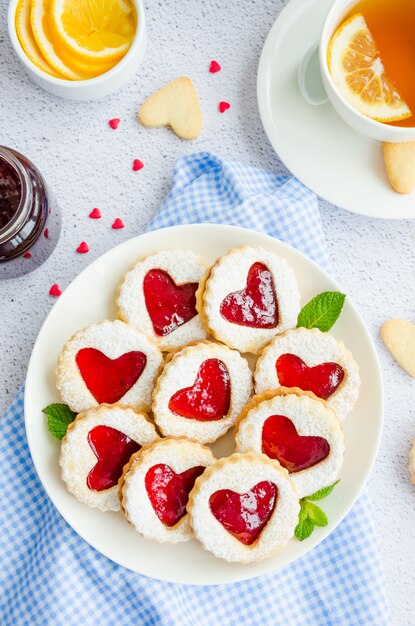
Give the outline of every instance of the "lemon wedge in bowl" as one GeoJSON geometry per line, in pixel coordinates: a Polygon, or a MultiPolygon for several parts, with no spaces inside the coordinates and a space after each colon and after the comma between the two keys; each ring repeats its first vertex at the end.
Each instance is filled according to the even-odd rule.
{"type": "Polygon", "coordinates": [[[374,120],[386,123],[402,120],[412,116],[412,112],[399,93],[394,83],[386,73],[378,48],[362,14],[356,14],[341,24],[333,36],[328,49],[327,58],[329,71],[338,90],[346,100],[350,104],[359,112],[374,120]]]}
{"type": "Polygon", "coordinates": [[[135,11],[129,0],[51,0],[50,15],[51,25],[55,39],[65,50],[82,63],[107,64],[111,63],[115,64],[126,54],[133,40],[136,30],[136,20],[135,11]]]}

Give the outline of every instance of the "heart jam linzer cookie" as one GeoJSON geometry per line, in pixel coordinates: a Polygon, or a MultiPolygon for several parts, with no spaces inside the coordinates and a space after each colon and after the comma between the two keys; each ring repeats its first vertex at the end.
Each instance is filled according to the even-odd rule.
{"type": "Polygon", "coordinates": [[[181,542],[189,540],[193,535],[186,510],[189,494],[196,480],[215,460],[209,448],[184,438],[167,437],[145,447],[131,458],[130,463],[125,467],[120,483],[119,495],[124,514],[136,530],[145,537],[160,542],[181,542]]]}
{"type": "Polygon", "coordinates": [[[196,480],[194,487],[190,494],[187,508],[195,535],[205,548],[218,557],[233,562],[248,562],[261,560],[271,556],[292,537],[298,520],[299,506],[298,495],[287,471],[277,461],[271,460],[262,454],[256,455],[249,452],[244,454],[235,454],[212,465],[196,480]]]}
{"type": "Polygon", "coordinates": [[[118,481],[123,472],[123,468],[133,454],[137,452],[142,446],[155,440],[158,436],[153,424],[144,413],[139,413],[129,406],[105,404],[79,414],[75,420],[68,427],[67,433],[62,442],[60,458],[62,477],[68,489],[77,499],[91,507],[97,508],[103,511],[110,510],[115,511],[120,509],[118,497],[118,481]]]}
{"type": "Polygon", "coordinates": [[[167,361],[154,391],[152,409],[157,426],[163,435],[185,436],[201,443],[211,442],[224,435],[235,422],[238,415],[251,396],[252,390],[252,375],[247,361],[238,352],[220,344],[205,341],[187,347],[176,353],[167,361]]]}
{"type": "Polygon", "coordinates": [[[197,293],[197,306],[207,330],[218,340],[242,352],[250,352],[255,354],[278,333],[296,325],[298,313],[300,309],[298,288],[294,274],[284,259],[264,249],[245,246],[231,250],[225,255],[218,259],[208,272],[197,293]]]}
{"type": "Polygon", "coordinates": [[[141,124],[150,128],[159,128],[165,126],[169,126],[178,137],[189,140],[194,139],[199,135],[202,124],[201,112],[197,94],[190,77],[182,77],[172,81],[155,93],[147,98],[141,106],[138,117],[141,124]]]}
{"type": "Polygon", "coordinates": [[[334,412],[325,401],[318,399],[312,393],[294,389],[280,388],[279,390],[271,391],[255,396],[242,412],[237,424],[235,438],[237,452],[245,452],[264,453],[269,457],[278,461],[290,474],[300,498],[307,496],[322,488],[332,484],[337,478],[343,462],[344,446],[344,438],[341,423],[334,412]]]}
{"type": "Polygon", "coordinates": [[[104,321],[79,331],[67,342],[60,353],[57,369],[57,385],[63,400],[74,411],[79,412],[102,403],[112,404],[119,402],[132,405],[139,410],[149,410],[151,403],[151,396],[155,382],[162,364],[162,356],[157,346],[134,326],[118,321],[104,321]]]}
{"type": "Polygon", "coordinates": [[[117,301],[119,318],[135,325],[156,342],[162,351],[172,351],[194,341],[205,339],[207,335],[196,308],[196,291],[207,267],[202,259],[190,250],[166,250],[147,257],[135,265],[125,276],[119,287],[117,301]]]}
{"type": "Polygon", "coordinates": [[[305,391],[310,391],[320,398],[326,400],[335,411],[339,419],[343,420],[352,409],[359,393],[360,383],[359,368],[351,353],[347,350],[343,342],[336,340],[331,334],[315,329],[298,328],[294,330],[289,330],[275,337],[264,349],[260,355],[257,362],[254,376],[256,393],[261,393],[267,390],[281,387],[297,387],[305,391]]]}

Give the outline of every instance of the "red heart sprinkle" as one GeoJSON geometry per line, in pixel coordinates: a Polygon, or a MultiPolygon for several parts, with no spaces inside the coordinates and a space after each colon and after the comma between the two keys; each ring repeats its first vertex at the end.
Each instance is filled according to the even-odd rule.
{"type": "Polygon", "coordinates": [[[133,162],[133,168],[132,166],[133,171],[137,171],[141,170],[144,166],[144,164],[141,160],[137,159],[136,158],[133,162]]]}
{"type": "Polygon", "coordinates": [[[261,481],[255,485],[247,492],[241,494],[229,489],[222,489],[213,493],[209,499],[210,510],[214,516],[224,527],[230,533],[238,540],[245,545],[252,545],[269,521],[277,504],[278,492],[277,486],[270,481],[261,481]]]}
{"type": "Polygon", "coordinates": [[[229,103],[225,101],[221,101],[219,104],[219,109],[220,113],[223,113],[230,108],[230,103],[229,103]]]}
{"type": "Polygon", "coordinates": [[[44,236],[45,238],[49,238],[49,232],[48,228],[45,228],[44,232],[44,236]]]}
{"type": "Polygon", "coordinates": [[[209,71],[211,73],[216,73],[220,71],[222,69],[220,64],[215,60],[212,60],[210,64],[209,71]]]}
{"type": "Polygon", "coordinates": [[[32,254],[30,252],[26,252],[23,254],[23,258],[29,259],[32,258],[32,254]]]}
{"type": "Polygon", "coordinates": [[[120,218],[116,218],[113,223],[112,225],[112,229],[120,229],[124,228],[124,224],[122,220],[120,218]]]}
{"type": "Polygon", "coordinates": [[[88,244],[84,241],[80,243],[80,244],[76,250],[79,253],[87,253],[89,252],[89,248],[88,244]]]}
{"type": "Polygon", "coordinates": [[[57,285],[56,283],[52,285],[49,291],[49,293],[51,296],[58,297],[60,296],[62,292],[58,284],[57,285]]]}
{"type": "Polygon", "coordinates": [[[119,125],[121,120],[118,118],[114,118],[110,120],[109,121],[108,123],[111,128],[115,130],[117,129],[119,125]]]}
{"type": "Polygon", "coordinates": [[[99,219],[102,217],[101,212],[99,208],[95,208],[90,212],[89,217],[93,219],[99,219]]]}

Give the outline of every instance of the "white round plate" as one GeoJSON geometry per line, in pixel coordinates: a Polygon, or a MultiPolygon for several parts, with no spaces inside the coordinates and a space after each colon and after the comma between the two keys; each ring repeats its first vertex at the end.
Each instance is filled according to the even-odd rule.
{"type": "Polygon", "coordinates": [[[358,134],[345,124],[329,103],[319,106],[310,105],[301,96],[297,81],[297,68],[310,47],[319,39],[324,19],[334,0],[291,0],[278,17],[269,34],[263,49],[258,68],[257,91],[259,110],[265,131],[273,148],[289,170],[308,187],[325,199],[338,206],[369,217],[388,218],[415,218],[415,192],[401,196],[392,190],[387,180],[380,143],[358,134]]]}
{"type": "MultiPolygon", "coordinates": [[[[61,514],[81,537],[99,551],[114,561],[141,574],[175,583],[202,584],[228,583],[247,579],[275,570],[305,554],[328,535],[346,515],[365,484],[375,458],[381,434],[383,415],[383,396],[380,369],[373,343],[359,314],[348,298],[334,332],[352,351],[361,368],[362,390],[354,411],[345,423],[346,453],[340,483],[323,505],[330,521],[328,527],[316,529],[309,539],[303,542],[293,539],[274,558],[249,565],[229,564],[204,551],[196,541],[174,545],[153,543],[139,536],[120,513],[100,512],[80,503],[65,489],[58,466],[59,444],[48,432],[42,408],[52,402],[61,401],[55,386],[55,367],[60,349],[70,336],[80,328],[105,318],[115,319],[115,295],[118,282],[131,265],[142,257],[162,249],[190,248],[212,262],[232,247],[249,244],[264,247],[286,258],[295,271],[301,292],[302,305],[320,291],[338,289],[336,282],[314,263],[299,252],[271,237],[241,228],[216,225],[188,225],[163,229],[138,236],[109,251],[84,270],[61,295],[45,321],[34,346],[28,369],[25,396],[25,416],[28,441],[37,472],[49,496],[61,514]]],[[[228,455],[232,449],[232,437],[228,435],[212,447],[217,455],[228,455]]]]}

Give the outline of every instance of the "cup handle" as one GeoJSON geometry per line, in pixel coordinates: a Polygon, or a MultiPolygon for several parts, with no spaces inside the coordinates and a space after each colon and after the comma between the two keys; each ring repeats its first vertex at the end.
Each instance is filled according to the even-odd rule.
{"type": "Polygon", "coordinates": [[[312,105],[321,105],[327,102],[328,98],[321,78],[319,59],[319,42],[317,41],[312,45],[304,56],[299,65],[297,75],[299,90],[305,101],[312,105]]]}

